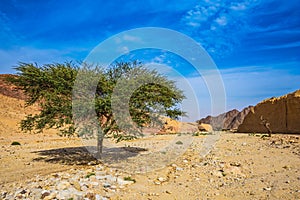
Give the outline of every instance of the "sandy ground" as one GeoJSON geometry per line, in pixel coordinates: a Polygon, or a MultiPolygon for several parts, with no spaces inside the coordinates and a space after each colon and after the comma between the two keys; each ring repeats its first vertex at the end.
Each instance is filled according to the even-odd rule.
{"type": "MultiPolygon", "coordinates": [[[[274,135],[270,138],[262,138],[257,135],[222,133],[211,149],[205,146],[208,136],[199,136],[195,137],[183,135],[151,136],[138,140],[120,143],[116,145],[109,141],[105,141],[105,146],[103,162],[114,171],[124,171],[137,181],[123,190],[117,191],[111,199],[300,199],[300,135],[274,135]],[[211,150],[205,156],[205,150],[211,150]]],[[[55,131],[51,130],[41,134],[26,134],[18,130],[18,122],[28,113],[37,112],[37,107],[23,108],[25,102],[1,95],[0,112],[0,181],[1,189],[10,189],[12,183],[21,183],[34,176],[39,175],[43,176],[55,172],[89,167],[88,163],[92,163],[94,158],[90,158],[82,148],[83,142],[77,138],[64,138],[57,136],[55,131]],[[21,145],[11,146],[12,141],[19,141],[21,145]]]]}

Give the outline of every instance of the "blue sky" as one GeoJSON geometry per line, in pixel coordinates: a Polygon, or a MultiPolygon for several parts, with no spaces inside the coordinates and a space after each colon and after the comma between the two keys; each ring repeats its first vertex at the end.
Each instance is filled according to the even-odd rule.
{"type": "MultiPolygon", "coordinates": [[[[300,4],[297,0],[285,1],[279,0],[275,1],[241,0],[242,1],[212,0],[199,1],[191,0],[179,0],[157,1],[153,0],[137,1],[130,0],[124,1],[101,1],[83,0],[63,1],[1,0],[0,5],[0,73],[14,73],[13,67],[19,62],[36,62],[40,64],[73,60],[84,60],[91,50],[104,40],[120,32],[135,28],[146,27],[159,27],[171,29],[182,33],[194,39],[208,52],[216,64],[222,76],[226,92],[227,104],[226,111],[235,108],[241,109],[249,105],[254,105],[265,98],[282,95],[300,88],[300,4]]],[[[200,75],[195,73],[186,61],[172,53],[157,51],[145,50],[140,52],[136,52],[127,57],[139,59],[145,63],[156,63],[176,68],[192,86],[199,105],[189,104],[186,108],[190,115],[191,121],[211,113],[211,102],[209,93],[200,75]],[[193,108],[199,106],[200,112],[195,112],[193,108]]]]}

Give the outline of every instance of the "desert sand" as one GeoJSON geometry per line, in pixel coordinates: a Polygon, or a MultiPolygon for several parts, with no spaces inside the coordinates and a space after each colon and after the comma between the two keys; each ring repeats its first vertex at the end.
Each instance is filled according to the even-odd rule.
{"type": "Polygon", "coordinates": [[[87,153],[80,138],[67,138],[58,136],[56,130],[50,130],[40,134],[22,133],[18,128],[18,123],[27,113],[39,112],[37,107],[24,108],[24,101],[2,95],[0,96],[0,199],[144,199],[296,199],[300,199],[300,135],[275,134],[270,137],[262,137],[258,134],[240,134],[223,132],[219,133],[218,138],[212,146],[206,149],[205,142],[210,135],[193,136],[189,135],[152,135],[141,139],[115,144],[109,140],[105,141],[104,157],[102,163],[98,162],[87,153]],[[18,142],[22,145],[10,145],[14,141],[18,142]],[[176,147],[181,150],[174,154],[176,147]],[[170,149],[164,149],[169,146],[173,147],[170,149]],[[170,159],[162,159],[166,157],[170,159]]]}

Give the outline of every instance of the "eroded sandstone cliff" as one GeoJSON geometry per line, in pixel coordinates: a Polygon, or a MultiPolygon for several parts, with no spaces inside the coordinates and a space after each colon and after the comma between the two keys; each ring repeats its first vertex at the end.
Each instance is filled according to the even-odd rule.
{"type": "Polygon", "coordinates": [[[270,128],[273,133],[300,133],[300,89],[294,92],[277,98],[273,97],[274,98],[267,99],[261,102],[251,109],[247,116],[245,118],[243,122],[238,128],[238,132],[258,132],[265,133],[268,131],[264,124],[264,120],[268,123],[270,128]]]}

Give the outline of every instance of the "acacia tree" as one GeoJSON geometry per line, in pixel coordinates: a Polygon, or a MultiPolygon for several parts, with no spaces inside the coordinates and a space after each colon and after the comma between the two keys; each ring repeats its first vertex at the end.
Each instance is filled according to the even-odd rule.
{"type": "Polygon", "coordinates": [[[20,126],[23,131],[35,131],[40,132],[45,129],[52,128],[59,129],[62,135],[70,135],[75,134],[84,137],[97,137],[97,158],[101,157],[104,136],[115,138],[117,142],[138,137],[142,134],[141,128],[146,125],[152,124],[156,125],[161,123],[161,116],[167,116],[173,118],[177,118],[185,114],[176,106],[185,98],[183,92],[177,88],[174,82],[161,75],[157,71],[147,69],[140,63],[135,61],[133,62],[126,62],[116,63],[108,68],[95,67],[82,63],[80,68],[80,66],[71,62],[59,64],[59,63],[44,65],[40,67],[36,64],[30,64],[22,63],[15,68],[18,72],[18,76],[9,78],[8,80],[24,91],[28,98],[26,102],[26,107],[37,103],[40,107],[40,113],[33,115],[28,115],[21,122],[20,126]],[[79,73],[81,78],[76,78],[79,73]]]}

